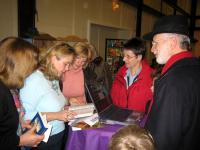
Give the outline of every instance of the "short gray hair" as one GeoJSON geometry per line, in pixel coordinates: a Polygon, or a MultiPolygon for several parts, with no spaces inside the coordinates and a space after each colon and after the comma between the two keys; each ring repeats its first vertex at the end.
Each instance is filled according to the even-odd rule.
{"type": "Polygon", "coordinates": [[[181,49],[191,50],[190,42],[191,44],[190,39],[188,36],[180,34],[172,33],[168,33],[169,36],[176,36],[179,40],[179,45],[181,49]]]}

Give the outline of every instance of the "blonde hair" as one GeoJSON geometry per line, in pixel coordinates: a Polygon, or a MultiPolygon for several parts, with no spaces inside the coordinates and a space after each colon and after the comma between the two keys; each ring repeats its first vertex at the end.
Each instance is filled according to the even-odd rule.
{"type": "Polygon", "coordinates": [[[94,46],[93,45],[88,43],[89,42],[79,42],[75,44],[74,43],[74,47],[76,54],[76,55],[85,56],[87,58],[87,62],[85,63],[84,68],[88,65],[89,62],[91,62],[94,56],[96,51],[94,46]]]}
{"type": "Polygon", "coordinates": [[[22,87],[24,83],[24,79],[29,75],[37,68],[38,62],[38,55],[39,51],[35,46],[28,42],[16,37],[10,37],[3,39],[0,43],[0,79],[8,88],[12,89],[16,88],[20,88],[22,87]]]}
{"type": "Polygon", "coordinates": [[[125,127],[120,129],[120,130],[113,135],[109,144],[109,150],[155,150],[153,138],[152,137],[148,131],[142,128],[137,125],[129,125],[125,127]]]}
{"type": "Polygon", "coordinates": [[[60,78],[57,74],[57,72],[51,61],[51,59],[54,55],[55,56],[58,58],[62,58],[66,56],[70,55],[74,56],[75,55],[75,51],[74,51],[73,47],[72,47],[68,44],[64,42],[58,42],[56,43],[48,49],[46,51],[45,49],[41,50],[40,54],[39,63],[39,67],[40,69],[44,74],[47,79],[52,80],[56,79],[60,79],[60,78]]]}

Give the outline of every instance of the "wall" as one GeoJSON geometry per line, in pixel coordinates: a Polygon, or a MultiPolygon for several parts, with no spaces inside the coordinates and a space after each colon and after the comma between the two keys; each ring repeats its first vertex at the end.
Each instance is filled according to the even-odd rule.
{"type": "Polygon", "coordinates": [[[112,11],[111,6],[111,0],[61,0],[57,1],[53,0],[37,0],[37,9],[39,18],[38,21],[36,19],[36,26],[40,32],[50,33],[53,36],[58,37],[58,36],[77,35],[83,38],[87,38],[87,32],[88,20],[94,23],[103,25],[107,26],[111,26],[121,28],[133,29],[135,26],[135,20],[133,19],[135,15],[132,7],[125,4],[121,4],[119,10],[115,12],[112,11]],[[131,19],[126,20],[130,17],[131,19]]]}
{"type": "Polygon", "coordinates": [[[131,6],[120,2],[120,9],[114,12],[113,13],[112,8],[111,0],[61,0],[57,1],[53,0],[37,0],[37,9],[39,18],[36,21],[36,26],[40,33],[41,32],[47,33],[55,37],[65,37],[69,35],[76,35],[82,38],[87,38],[97,48],[98,54],[104,58],[105,54],[105,38],[125,38],[127,39],[134,36],[136,20],[135,22],[135,9],[131,6]],[[126,19],[130,17],[132,19],[126,19]]]}
{"type": "MultiPolygon", "coordinates": [[[[141,35],[143,35],[150,32],[152,29],[154,24],[157,19],[157,18],[147,13],[143,12],[142,14],[142,18],[141,31],[141,35]]],[[[155,56],[151,53],[150,48],[151,50],[151,41],[147,41],[147,51],[146,56],[148,61],[151,63],[151,59],[155,56]]]]}
{"type": "MultiPolygon", "coordinates": [[[[133,7],[126,4],[120,2],[120,9],[115,12],[112,11],[111,6],[111,0],[61,0],[57,1],[53,0],[36,0],[37,9],[38,13],[38,21],[36,18],[36,26],[40,32],[48,33],[56,37],[64,37],[70,35],[77,35],[82,38],[86,38],[90,40],[97,48],[100,54],[104,57],[104,47],[105,43],[104,39],[106,35],[111,37],[116,36],[115,38],[129,38],[135,35],[136,11],[133,7]],[[92,24],[97,25],[96,29],[92,29],[92,24]]],[[[17,19],[18,21],[17,10],[17,0],[1,0],[0,11],[0,19],[2,20],[0,23],[0,39],[9,36],[18,36],[18,26],[17,19]]],[[[153,16],[143,12],[142,19],[142,35],[152,29],[153,24],[157,18],[153,17],[153,16]]],[[[160,0],[151,1],[147,0],[143,0],[145,4],[149,5],[158,10],[160,10],[160,0]]],[[[190,8],[187,0],[178,0],[178,3],[182,5],[181,7],[187,10],[187,12],[190,12],[190,8]]],[[[200,41],[194,45],[194,53],[196,56],[200,56],[200,41]]],[[[163,3],[163,12],[169,15],[174,11],[168,6],[163,3]]],[[[200,15],[200,1],[198,1],[197,8],[197,15],[200,15]]],[[[200,40],[200,33],[198,30],[195,34],[196,39],[200,40]]],[[[151,57],[151,53],[148,53],[147,56],[150,61],[151,57]]],[[[196,23],[196,25],[200,26],[200,18],[196,23]]]]}
{"type": "Polygon", "coordinates": [[[0,11],[0,40],[8,36],[17,36],[18,34],[17,30],[18,32],[17,15],[17,0],[1,0],[0,11]]]}
{"type": "Polygon", "coordinates": [[[105,52],[106,42],[105,44],[106,39],[117,39],[115,38],[122,39],[128,39],[132,37],[131,31],[123,29],[116,28],[100,25],[95,24],[91,24],[90,35],[90,42],[94,44],[97,50],[97,54],[101,56],[105,59],[105,52]]]}

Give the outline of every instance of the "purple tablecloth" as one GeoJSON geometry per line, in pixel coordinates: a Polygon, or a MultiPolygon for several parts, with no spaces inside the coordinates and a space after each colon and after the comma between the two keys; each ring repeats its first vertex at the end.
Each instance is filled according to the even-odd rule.
{"type": "Polygon", "coordinates": [[[100,128],[91,129],[76,131],[72,131],[70,127],[68,135],[68,140],[66,145],[65,150],[108,150],[108,144],[111,137],[119,128],[124,127],[121,125],[105,125],[104,127],[100,128]]]}

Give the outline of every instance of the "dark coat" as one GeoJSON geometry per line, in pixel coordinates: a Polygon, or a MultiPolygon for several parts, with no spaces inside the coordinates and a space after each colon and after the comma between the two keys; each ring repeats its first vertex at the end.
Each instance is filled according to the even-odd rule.
{"type": "Polygon", "coordinates": [[[14,101],[9,89],[0,81],[0,150],[15,150],[19,148],[18,146],[19,144],[19,136],[17,136],[17,130],[19,122],[19,117],[14,101]]]}
{"type": "Polygon", "coordinates": [[[200,87],[200,64],[198,59],[194,58],[185,58],[178,61],[171,66],[159,79],[155,81],[154,98],[154,102],[145,127],[149,130],[153,137],[155,141],[156,147],[157,150],[189,150],[200,149],[200,87]]]}

